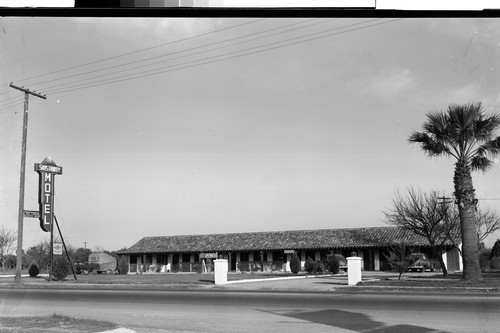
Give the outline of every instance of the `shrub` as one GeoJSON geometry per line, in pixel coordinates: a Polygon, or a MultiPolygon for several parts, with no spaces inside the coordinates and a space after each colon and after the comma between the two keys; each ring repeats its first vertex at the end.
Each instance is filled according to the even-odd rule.
{"type": "Polygon", "coordinates": [[[40,272],[37,262],[34,260],[33,260],[30,265],[28,270],[30,278],[31,277],[36,277],[40,272]]]}
{"type": "Polygon", "coordinates": [[[488,250],[482,250],[480,253],[479,259],[480,267],[482,271],[486,271],[490,269],[490,251],[488,250]]]}
{"type": "Polygon", "coordinates": [[[125,256],[122,256],[119,260],[117,269],[119,273],[119,274],[124,275],[128,274],[129,270],[129,267],[127,259],[125,256]]]}
{"type": "Polygon", "coordinates": [[[315,263],[310,256],[306,260],[304,267],[304,268],[308,273],[312,273],[315,269],[316,264],[315,263]]]}
{"type": "Polygon", "coordinates": [[[403,276],[404,278],[404,274],[408,269],[412,263],[412,256],[411,258],[412,249],[407,247],[404,243],[399,245],[390,247],[386,256],[387,261],[391,268],[399,273],[398,281],[403,276]]]}
{"type": "Polygon", "coordinates": [[[490,265],[491,269],[496,270],[500,270],[500,257],[492,257],[490,261],[490,265]]]}
{"type": "Polygon", "coordinates": [[[497,239],[496,242],[495,242],[490,254],[490,259],[492,259],[494,257],[500,257],[500,239],[497,239]]]}
{"type": "Polygon", "coordinates": [[[70,269],[68,261],[64,257],[60,256],[56,256],[58,257],[54,258],[52,273],[53,277],[57,279],[58,280],[63,280],[69,273],[70,269]]]}
{"type": "Polygon", "coordinates": [[[326,271],[325,269],[325,265],[321,262],[315,262],[315,265],[313,270],[313,274],[320,273],[322,273],[326,271]]]}
{"type": "Polygon", "coordinates": [[[296,253],[293,253],[292,257],[291,255],[290,266],[291,273],[298,274],[301,269],[301,263],[296,253]]]}
{"type": "Polygon", "coordinates": [[[328,265],[328,271],[334,274],[338,274],[339,272],[340,267],[340,263],[338,259],[335,255],[331,255],[327,263],[328,265]]]}

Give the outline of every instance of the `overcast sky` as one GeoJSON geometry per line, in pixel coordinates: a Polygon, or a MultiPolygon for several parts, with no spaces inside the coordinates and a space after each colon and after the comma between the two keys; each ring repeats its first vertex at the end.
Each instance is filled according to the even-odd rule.
{"type": "MultiPolygon", "coordinates": [[[[6,17],[0,18],[0,125],[0,179],[1,225],[17,231],[17,220],[22,129],[23,93],[8,87],[10,82],[47,94],[47,100],[30,97],[29,112],[25,209],[38,210],[38,175],[32,167],[50,155],[64,172],[56,177],[55,211],[66,242],[74,246],[115,250],[132,245],[144,236],[383,226],[383,210],[390,208],[395,190],[418,185],[424,192],[434,189],[453,194],[453,159],[428,159],[418,147],[406,143],[411,131],[420,130],[427,112],[446,109],[452,103],[482,102],[488,112],[500,113],[500,22],[496,19],[369,19],[285,19],[234,18],[230,19],[21,18],[6,17]]],[[[480,207],[500,210],[500,164],[486,174],[472,174],[480,207]]],[[[49,238],[39,227],[38,220],[25,218],[23,249],[49,238]]],[[[493,243],[499,234],[487,241],[493,243]]]]}

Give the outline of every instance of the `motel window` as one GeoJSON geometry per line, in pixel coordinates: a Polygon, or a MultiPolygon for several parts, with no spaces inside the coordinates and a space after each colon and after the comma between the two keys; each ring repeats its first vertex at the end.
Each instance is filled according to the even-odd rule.
{"type": "Polygon", "coordinates": [[[190,262],[190,260],[191,254],[189,253],[183,253],[182,256],[182,262],[190,262]]]}
{"type": "Polygon", "coordinates": [[[130,255],[130,264],[137,264],[137,256],[135,255],[130,255]]]}
{"type": "Polygon", "coordinates": [[[240,255],[240,261],[245,262],[245,261],[249,261],[249,253],[247,252],[241,252],[240,255]]]}
{"type": "Polygon", "coordinates": [[[145,262],[143,263],[147,264],[151,264],[152,262],[152,255],[150,254],[146,254],[145,257],[145,262]]]}
{"type": "Polygon", "coordinates": [[[263,252],[259,251],[255,251],[254,253],[253,251],[253,257],[254,259],[252,260],[257,261],[263,261],[263,252]]]}
{"type": "Polygon", "coordinates": [[[316,251],[314,250],[307,250],[305,251],[306,257],[306,261],[309,256],[314,262],[315,258],[315,255],[316,251]]]}
{"type": "Polygon", "coordinates": [[[284,261],[284,255],[283,251],[274,251],[273,254],[273,261],[284,261]]]}
{"type": "Polygon", "coordinates": [[[173,262],[171,263],[175,264],[178,264],[179,262],[179,255],[180,254],[176,253],[174,254],[173,255],[173,259],[172,257],[173,262]]]}
{"type": "Polygon", "coordinates": [[[157,255],[157,264],[164,265],[167,263],[167,256],[165,255],[157,255]]]}

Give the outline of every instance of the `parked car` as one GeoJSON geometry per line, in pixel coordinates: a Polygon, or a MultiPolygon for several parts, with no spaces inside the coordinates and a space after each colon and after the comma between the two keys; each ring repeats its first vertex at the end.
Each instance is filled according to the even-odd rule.
{"type": "Polygon", "coordinates": [[[75,268],[75,273],[78,274],[82,274],[86,275],[89,273],[89,269],[88,264],[79,262],[74,262],[75,268]]]}
{"type": "Polygon", "coordinates": [[[435,268],[434,263],[432,260],[428,259],[426,254],[422,253],[412,253],[410,256],[410,262],[411,264],[408,270],[409,271],[418,271],[422,272],[427,271],[434,271],[435,268]]]}
{"type": "Polygon", "coordinates": [[[344,270],[342,271],[347,272],[347,262],[345,257],[339,254],[334,254],[337,258],[339,262],[339,270],[344,270]]]}

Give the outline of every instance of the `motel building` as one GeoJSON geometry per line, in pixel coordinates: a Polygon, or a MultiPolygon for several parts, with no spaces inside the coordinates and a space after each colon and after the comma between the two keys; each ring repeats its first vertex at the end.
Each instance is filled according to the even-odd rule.
{"type": "MultiPolygon", "coordinates": [[[[323,261],[331,254],[340,254],[347,258],[354,252],[362,259],[362,271],[379,271],[390,270],[386,257],[389,247],[404,244],[415,252],[427,254],[428,258],[437,260],[425,238],[401,227],[371,227],[369,228],[357,228],[283,231],[242,233],[188,235],[144,237],[131,247],[117,253],[128,257],[129,274],[181,272],[210,272],[213,268],[212,261],[218,258],[227,259],[229,271],[238,272],[290,272],[290,260],[293,253],[297,253],[303,269],[307,257],[317,261],[323,261]]],[[[450,242],[438,250],[449,272],[462,269],[462,259],[457,248],[450,242]]]]}

